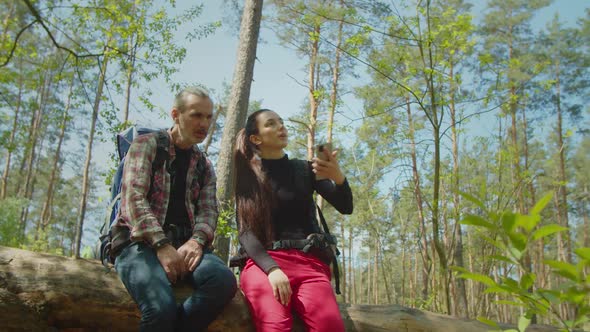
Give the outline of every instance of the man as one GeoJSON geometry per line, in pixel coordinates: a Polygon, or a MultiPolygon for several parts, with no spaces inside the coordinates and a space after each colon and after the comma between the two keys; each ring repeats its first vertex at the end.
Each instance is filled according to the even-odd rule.
{"type": "Polygon", "coordinates": [[[200,331],[205,329],[235,294],[237,287],[234,275],[225,264],[208,249],[213,240],[218,214],[216,198],[216,177],[211,163],[196,145],[206,137],[212,119],[213,105],[208,93],[198,88],[186,88],[176,95],[171,113],[175,125],[168,131],[169,143],[169,160],[152,174],[152,165],[158,149],[158,134],[139,135],[133,142],[126,156],[122,179],[121,206],[113,232],[114,243],[126,238],[130,244],[120,249],[115,261],[115,268],[125,286],[141,311],[140,331],[200,331]],[[195,288],[193,294],[180,305],[176,304],[172,286],[183,278],[195,288]],[[199,158],[205,158],[205,170],[199,173],[197,169],[199,158]],[[205,176],[200,182],[197,176],[205,176]]]}

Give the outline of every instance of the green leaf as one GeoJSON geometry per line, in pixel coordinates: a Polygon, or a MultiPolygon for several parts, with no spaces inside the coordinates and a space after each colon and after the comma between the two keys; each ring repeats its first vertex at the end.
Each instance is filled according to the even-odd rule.
{"type": "Polygon", "coordinates": [[[501,216],[501,220],[503,229],[507,232],[511,232],[513,231],[516,224],[516,215],[512,213],[508,212],[509,213],[506,213],[501,216]]]}
{"type": "Polygon", "coordinates": [[[568,230],[568,228],[555,224],[550,224],[541,227],[533,232],[532,237],[535,241],[536,240],[546,237],[555,233],[556,233],[568,230]]]}
{"type": "Polygon", "coordinates": [[[487,325],[492,327],[499,328],[499,327],[497,323],[484,317],[480,316],[481,317],[477,317],[477,320],[487,325]]]}
{"type": "Polygon", "coordinates": [[[533,273],[526,273],[521,277],[520,284],[521,288],[528,290],[534,283],[536,279],[536,275],[533,273]]]}
{"type": "Polygon", "coordinates": [[[478,199],[469,193],[460,191],[459,194],[464,198],[469,201],[473,203],[480,208],[485,211],[485,205],[478,199]]]}
{"type": "Polygon", "coordinates": [[[578,257],[582,258],[584,260],[590,261],[590,248],[586,247],[581,247],[583,248],[578,248],[574,250],[574,251],[578,257]]]}
{"type": "Polygon", "coordinates": [[[560,303],[561,302],[559,297],[560,293],[558,291],[543,289],[538,289],[537,292],[544,298],[551,303],[556,304],[560,303]]]}
{"type": "Polygon", "coordinates": [[[515,248],[522,253],[526,248],[527,244],[527,238],[524,234],[511,232],[507,234],[511,242],[511,243],[514,247],[515,248]]]}
{"type": "Polygon", "coordinates": [[[523,250],[520,250],[515,247],[511,246],[508,250],[513,257],[517,260],[519,260],[521,259],[523,254],[523,250]]]}
{"type": "Polygon", "coordinates": [[[494,303],[518,307],[525,307],[525,305],[524,303],[508,300],[497,300],[499,301],[494,301],[494,303]]]}
{"type": "Polygon", "coordinates": [[[501,255],[490,255],[489,258],[496,260],[505,262],[511,264],[518,264],[514,260],[508,257],[501,255]]]}
{"type": "Polygon", "coordinates": [[[547,194],[539,200],[531,210],[530,213],[531,215],[538,214],[542,211],[551,200],[553,195],[553,193],[552,192],[547,194]]]}
{"type": "Polygon", "coordinates": [[[468,279],[480,282],[486,285],[491,286],[495,286],[497,285],[495,281],[486,275],[474,273],[467,272],[469,273],[461,273],[460,276],[462,278],[468,279]]]}
{"type": "Polygon", "coordinates": [[[461,224],[468,225],[484,227],[489,229],[493,229],[497,228],[494,225],[483,218],[479,216],[475,215],[468,215],[460,221],[461,224]]]}
{"type": "Polygon", "coordinates": [[[531,321],[530,319],[524,316],[519,317],[518,326],[519,331],[524,332],[529,325],[530,325],[531,321]]]}
{"type": "Polygon", "coordinates": [[[573,281],[578,281],[578,273],[576,267],[573,265],[565,262],[550,260],[545,260],[544,263],[554,268],[554,272],[569,279],[573,281]]]}
{"type": "Polygon", "coordinates": [[[516,220],[516,225],[521,227],[528,233],[530,233],[540,221],[541,219],[539,215],[517,215],[516,220]]]}

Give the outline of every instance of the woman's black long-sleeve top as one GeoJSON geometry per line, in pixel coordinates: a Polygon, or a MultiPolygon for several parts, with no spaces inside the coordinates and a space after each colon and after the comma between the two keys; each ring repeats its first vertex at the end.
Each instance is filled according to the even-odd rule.
{"type": "MultiPolygon", "coordinates": [[[[315,217],[315,208],[310,192],[306,193],[301,192],[301,184],[297,185],[297,181],[305,181],[301,177],[300,173],[296,172],[294,165],[286,155],[280,159],[262,159],[263,168],[269,179],[275,196],[275,203],[271,215],[274,234],[273,241],[291,239],[305,239],[308,235],[320,231],[315,217]]],[[[310,179],[312,188],[334,207],[338,211],[343,214],[351,214],[353,210],[353,199],[351,189],[347,181],[339,185],[329,180],[316,180],[314,173],[310,171],[310,179]]],[[[266,248],[251,231],[240,232],[239,241],[242,247],[251,259],[263,270],[267,273],[274,267],[279,266],[267,252],[266,248]]]]}

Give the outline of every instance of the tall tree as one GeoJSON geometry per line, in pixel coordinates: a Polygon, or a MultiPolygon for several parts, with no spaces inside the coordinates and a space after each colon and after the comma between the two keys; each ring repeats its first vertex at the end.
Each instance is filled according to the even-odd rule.
{"type": "MultiPolygon", "coordinates": [[[[253,78],[253,73],[261,21],[263,0],[246,0],[242,13],[239,42],[233,80],[227,110],[221,142],[221,149],[217,164],[217,184],[219,205],[222,210],[228,210],[232,203],[233,187],[233,154],[235,137],[240,128],[244,126],[247,115],[251,85],[253,78]]],[[[229,241],[227,237],[218,236],[215,245],[222,260],[227,261],[229,254],[229,241]]]]}

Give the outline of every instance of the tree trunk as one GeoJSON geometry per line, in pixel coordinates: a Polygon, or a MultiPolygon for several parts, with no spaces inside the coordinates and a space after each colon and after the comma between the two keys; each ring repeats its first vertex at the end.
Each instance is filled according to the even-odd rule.
{"type": "Polygon", "coordinates": [[[86,152],[86,158],[83,171],[82,187],[78,218],[76,228],[76,233],[74,243],[73,254],[76,258],[80,258],[81,245],[86,207],[90,184],[90,171],[92,155],[93,144],[96,127],[96,123],[98,118],[103,89],[104,88],[106,72],[109,60],[108,55],[105,55],[102,65],[100,67],[97,89],[94,102],[87,147],[86,152]]]}
{"type": "MultiPolygon", "coordinates": [[[[223,133],[220,152],[217,163],[217,187],[220,209],[227,209],[232,206],[233,186],[233,156],[235,137],[240,128],[244,126],[247,115],[249,99],[258,39],[263,5],[263,0],[246,0],[244,6],[240,29],[240,33],[236,64],[234,69],[234,73],[223,133]]],[[[229,239],[219,235],[214,243],[219,255],[224,262],[228,261],[229,251],[229,239]]]]}
{"type": "Polygon", "coordinates": [[[5,166],[2,177],[2,185],[0,193],[0,200],[6,198],[8,189],[7,187],[10,170],[11,162],[12,152],[15,147],[15,139],[16,133],[18,129],[18,119],[20,112],[23,90],[23,84],[22,63],[22,59],[20,59],[19,63],[19,69],[21,72],[18,76],[18,94],[16,99],[16,103],[11,133],[10,133],[5,166]]]}
{"type": "MultiPolygon", "coordinates": [[[[39,93],[38,108],[34,111],[32,119],[32,125],[29,132],[30,134],[30,147],[25,166],[26,172],[22,197],[28,200],[32,198],[33,188],[35,161],[36,161],[36,151],[38,144],[38,140],[40,132],[41,123],[44,116],[44,111],[47,100],[47,95],[49,92],[53,75],[52,71],[48,71],[43,78],[39,93]]],[[[25,238],[28,220],[29,202],[22,208],[19,227],[20,231],[21,241],[25,238]]]]}
{"type": "Polygon", "coordinates": [[[350,299],[349,303],[357,303],[357,294],[355,286],[356,282],[356,277],[355,279],[356,274],[354,268],[352,252],[353,242],[353,231],[354,229],[352,225],[349,230],[348,237],[348,247],[349,271],[348,273],[350,282],[349,285],[349,294],[348,298],[350,299]]]}
{"type": "Polygon", "coordinates": [[[61,157],[61,149],[69,119],[69,113],[74,83],[74,76],[72,76],[72,80],[70,85],[70,89],[66,106],[64,110],[59,137],[52,168],[47,191],[47,196],[42,209],[39,225],[39,230],[43,232],[45,231],[50,222],[52,199],[53,201],[54,188],[57,176],[59,164],[61,157]]]}
{"type": "MultiPolygon", "coordinates": [[[[125,128],[127,127],[127,123],[129,116],[129,108],[131,96],[131,92],[133,83],[133,76],[135,68],[136,57],[138,44],[138,40],[133,38],[139,38],[133,33],[129,35],[127,42],[129,53],[129,62],[126,75],[127,75],[126,80],[125,101],[123,113],[123,123],[125,124],[125,128]]],[[[131,10],[130,17],[135,18],[136,10],[137,6],[137,2],[132,1],[132,6],[131,10]]]]}
{"type": "MultiPolygon", "coordinates": [[[[338,93],[338,85],[340,74],[339,68],[340,64],[341,47],[342,39],[343,22],[342,19],[339,23],[337,42],[337,45],[335,49],[335,55],[334,66],[332,70],[332,84],[330,98],[330,103],[327,126],[327,135],[326,142],[330,144],[333,140],[333,125],[335,112],[337,107],[338,93]]],[[[321,208],[323,208],[323,198],[318,195],[316,201],[317,205],[321,208]]],[[[341,0],[339,5],[343,6],[343,1],[341,0]]]]}
{"type": "Polygon", "coordinates": [[[216,112],[214,112],[211,122],[211,127],[210,125],[209,131],[204,144],[203,145],[203,153],[207,153],[213,139],[213,137],[217,129],[217,122],[219,115],[222,111],[223,110],[223,106],[222,105],[218,103],[216,112]]]}
{"type": "Polygon", "coordinates": [[[590,247],[590,218],[588,214],[588,197],[590,197],[587,184],[584,187],[584,193],[582,201],[582,208],[581,208],[583,216],[584,223],[583,232],[583,243],[584,247],[590,247]],[[585,204],[583,203],[586,202],[585,204]]]}
{"type": "Polygon", "coordinates": [[[311,52],[309,66],[309,95],[310,109],[308,129],[307,155],[307,159],[311,160],[314,156],[315,136],[315,132],[317,124],[317,113],[319,105],[319,101],[316,95],[318,80],[319,82],[319,65],[317,60],[319,52],[319,46],[320,26],[316,24],[314,27],[313,35],[311,38],[311,52]]]}
{"type": "Polygon", "coordinates": [[[432,264],[432,260],[429,253],[429,247],[426,227],[423,209],[423,205],[417,161],[414,126],[409,97],[406,97],[406,109],[408,120],[409,133],[408,134],[410,141],[412,165],[412,174],[414,190],[414,195],[416,202],[420,232],[420,237],[421,243],[420,252],[422,260],[422,288],[421,293],[423,302],[426,302],[429,295],[429,290],[428,283],[430,279],[430,273],[432,264]]]}
{"type": "MultiPolygon", "coordinates": [[[[348,290],[348,284],[347,280],[348,276],[347,267],[347,258],[348,256],[346,252],[345,233],[344,223],[340,221],[340,236],[342,240],[341,263],[341,286],[342,300],[345,304],[350,298],[350,295],[347,296],[348,290]]],[[[347,245],[350,247],[350,244],[347,245]]]]}
{"type": "MultiPolygon", "coordinates": [[[[453,61],[450,61],[450,76],[449,80],[451,85],[450,92],[450,113],[451,119],[452,141],[453,167],[453,182],[452,186],[454,213],[454,242],[455,248],[453,252],[454,265],[465,268],[463,256],[463,244],[461,224],[459,222],[461,218],[460,208],[461,202],[459,193],[460,187],[459,156],[459,142],[457,130],[457,125],[455,103],[455,89],[453,61]]],[[[467,293],[465,283],[465,279],[461,278],[453,278],[457,289],[457,295],[454,302],[456,303],[454,315],[461,317],[469,317],[467,301],[467,293]]]]}
{"type": "MultiPolygon", "coordinates": [[[[55,256],[0,246],[0,331],[137,331],[140,316],[135,304],[127,293],[114,270],[105,268],[99,261],[55,256]]],[[[344,321],[346,331],[365,332],[381,331],[482,332],[490,330],[488,326],[476,321],[471,321],[395,305],[350,305],[340,304],[340,311],[344,321]]],[[[240,332],[253,332],[254,328],[243,296],[239,292],[222,313],[208,328],[209,332],[225,331],[240,332]]],[[[192,292],[189,285],[180,285],[174,289],[179,301],[192,292]]],[[[552,332],[558,329],[545,326],[530,326],[526,332],[552,332]]],[[[294,331],[305,331],[301,321],[295,318],[294,331]]],[[[504,324],[499,324],[504,328],[510,328],[504,324]]]]}
{"type": "Polygon", "coordinates": [[[563,131],[560,88],[560,68],[558,62],[555,69],[556,71],[556,98],[557,120],[558,147],[559,155],[559,170],[558,193],[558,211],[561,217],[561,225],[569,229],[565,234],[564,249],[565,255],[564,260],[569,263],[571,260],[571,246],[568,215],[567,190],[566,186],[567,180],[565,165],[566,146],[564,145],[563,131]]]}

